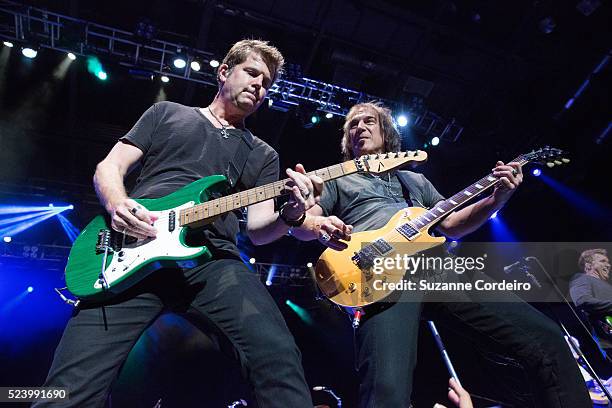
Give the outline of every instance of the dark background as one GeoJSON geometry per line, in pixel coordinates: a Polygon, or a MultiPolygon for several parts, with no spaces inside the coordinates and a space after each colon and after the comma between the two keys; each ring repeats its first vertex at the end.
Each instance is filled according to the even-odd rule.
{"type": "MultiPolygon", "coordinates": [[[[300,65],[305,76],[403,103],[410,99],[403,86],[414,76],[434,85],[424,102],[428,109],[446,118],[454,118],[465,128],[457,142],[443,141],[438,147],[428,147],[429,162],[419,168],[446,197],[488,173],[497,160],[505,161],[546,144],[569,151],[570,165],[545,170],[539,179],[526,172],[524,184],[500,215],[505,231],[490,223],[468,237],[468,241],[609,241],[612,234],[609,197],[610,136],[596,143],[612,119],[610,66],[604,67],[567,112],[562,108],[611,49],[612,6],[605,1],[588,17],[575,8],[579,1],[365,1],[353,0],[313,1],[69,1],[26,2],[26,4],[130,31],[141,17],[147,17],[158,27],[157,37],[213,52],[220,60],[233,42],[246,37],[268,39],[282,51],[288,63],[300,65]],[[548,16],[557,23],[552,33],[542,33],[538,24],[548,16]]],[[[134,79],[123,67],[101,58],[110,77],[103,83],[88,74],[83,57],[72,63],[63,81],[52,81],[51,73],[65,55],[44,48],[35,60],[26,61],[15,47],[0,63],[0,204],[74,203],[75,210],[64,215],[81,229],[99,209],[91,184],[94,167],[164,89],[167,100],[195,106],[207,106],[217,89],[173,78],[169,84],[134,79]]],[[[176,316],[164,316],[143,336],[127,363],[113,393],[113,406],[151,407],[162,396],[166,406],[221,406],[248,394],[234,363],[215,351],[205,336],[176,316]]],[[[51,287],[61,286],[62,266],[5,259],[0,264],[0,292],[5,300],[13,297],[10,288],[35,282],[46,289],[34,292],[37,301],[2,310],[4,332],[0,337],[0,361],[4,368],[0,385],[34,385],[42,383],[69,311],[49,292],[51,287]]],[[[349,407],[355,404],[356,376],[352,368],[352,334],[346,318],[323,302],[313,302],[310,287],[278,286],[271,287],[301,348],[310,385],[329,385],[340,393],[349,407]],[[307,326],[283,304],[288,297],[310,310],[316,324],[307,326]]],[[[309,171],[338,162],[342,118],[325,119],[307,130],[294,111],[283,113],[264,106],[248,120],[248,126],[280,153],[283,168],[303,163],[309,171]]],[[[508,382],[489,373],[493,366],[481,352],[464,353],[470,346],[449,335],[449,343],[472,391],[502,399],[508,382]]],[[[417,401],[427,407],[444,400],[446,373],[427,333],[421,333],[422,354],[415,389],[417,401]]],[[[259,261],[301,265],[316,259],[322,249],[317,243],[300,243],[287,239],[257,249],[245,242],[242,250],[259,261]]],[[[22,244],[70,244],[58,223],[46,222],[14,238],[22,244]]],[[[422,148],[428,139],[408,127],[403,131],[405,148],[422,148]]],[[[506,368],[516,380],[521,376],[506,368]]]]}

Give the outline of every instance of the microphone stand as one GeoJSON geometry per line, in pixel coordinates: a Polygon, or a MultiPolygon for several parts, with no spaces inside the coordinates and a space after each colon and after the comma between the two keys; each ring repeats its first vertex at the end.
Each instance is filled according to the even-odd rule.
{"type": "MultiPolygon", "coordinates": [[[[581,350],[572,339],[572,337],[566,328],[560,320],[554,310],[549,306],[550,311],[554,315],[557,322],[569,340],[568,342],[574,351],[582,360],[586,366],[586,368],[589,373],[597,383],[607,397],[608,399],[608,406],[612,408],[612,396],[609,390],[605,386],[588,360],[581,350]]],[[[590,337],[591,334],[577,314],[567,299],[560,290],[546,269],[542,264],[537,257],[530,256],[525,258],[527,260],[531,260],[535,261],[551,283],[556,292],[570,309],[575,317],[589,334],[590,337]]]]}

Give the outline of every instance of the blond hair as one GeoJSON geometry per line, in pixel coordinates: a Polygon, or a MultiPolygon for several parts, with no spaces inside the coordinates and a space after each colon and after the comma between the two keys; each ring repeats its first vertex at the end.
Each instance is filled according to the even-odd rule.
{"type": "Polygon", "coordinates": [[[375,111],[378,117],[378,121],[384,141],[384,152],[395,152],[400,150],[401,146],[401,139],[399,133],[394,125],[391,110],[379,102],[367,102],[354,105],[349,111],[345,119],[343,127],[343,137],[341,141],[341,149],[344,160],[349,160],[355,157],[351,148],[350,133],[350,122],[360,109],[365,109],[369,108],[375,111]]]}
{"type": "MultiPolygon", "coordinates": [[[[278,49],[271,45],[266,41],[250,39],[245,39],[235,43],[231,48],[223,59],[222,64],[226,64],[230,72],[236,65],[240,64],[246,60],[251,52],[258,53],[261,57],[272,75],[273,82],[279,78],[283,71],[284,63],[284,58],[278,49]]],[[[216,74],[219,75],[219,68],[216,74]]]]}
{"type": "Polygon", "coordinates": [[[585,267],[587,263],[592,263],[594,259],[594,255],[599,254],[604,256],[607,257],[607,251],[604,249],[598,248],[600,249],[591,249],[583,251],[580,256],[578,262],[578,264],[580,268],[583,272],[585,271],[585,267]]]}

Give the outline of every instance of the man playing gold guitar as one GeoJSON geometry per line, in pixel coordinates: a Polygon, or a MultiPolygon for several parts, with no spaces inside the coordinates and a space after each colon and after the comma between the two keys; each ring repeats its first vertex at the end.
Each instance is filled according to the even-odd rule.
{"type": "MultiPolygon", "coordinates": [[[[522,364],[530,377],[532,386],[539,391],[534,406],[575,408],[592,406],[574,360],[569,352],[558,327],[551,321],[524,302],[487,303],[475,301],[459,293],[454,301],[432,303],[417,301],[402,301],[373,304],[365,307],[365,316],[356,335],[357,349],[356,357],[360,381],[359,406],[363,408],[409,407],[410,403],[413,371],[417,357],[416,347],[420,316],[423,309],[441,324],[446,324],[473,341],[502,347],[512,357],[522,364]]],[[[408,207],[398,174],[410,183],[409,196],[412,205],[428,208],[433,207],[444,198],[425,177],[419,174],[405,171],[385,174],[379,177],[366,174],[353,175],[325,183],[321,201],[310,209],[303,225],[290,231],[294,236],[303,240],[317,239],[328,247],[338,250],[347,249],[347,242],[342,241],[348,233],[381,229],[402,209],[408,207]],[[329,218],[336,227],[331,233],[319,227],[329,218]]],[[[379,104],[363,103],[351,108],[345,120],[341,148],[346,160],[367,154],[392,152],[400,149],[400,137],[393,125],[390,111],[379,104]]],[[[479,228],[496,211],[503,207],[522,182],[523,176],[520,163],[497,162],[490,176],[496,183],[492,193],[476,202],[446,215],[436,226],[438,232],[453,238],[459,238],[479,228]]]]}

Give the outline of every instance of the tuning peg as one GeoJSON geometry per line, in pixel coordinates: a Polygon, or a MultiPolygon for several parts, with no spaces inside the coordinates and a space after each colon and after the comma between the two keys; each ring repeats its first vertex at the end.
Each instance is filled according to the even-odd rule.
{"type": "Polygon", "coordinates": [[[547,167],[551,168],[555,166],[555,163],[551,162],[547,162],[546,165],[547,167]]]}
{"type": "Polygon", "coordinates": [[[561,161],[566,164],[570,162],[570,159],[564,158],[562,158],[561,161]]]}

